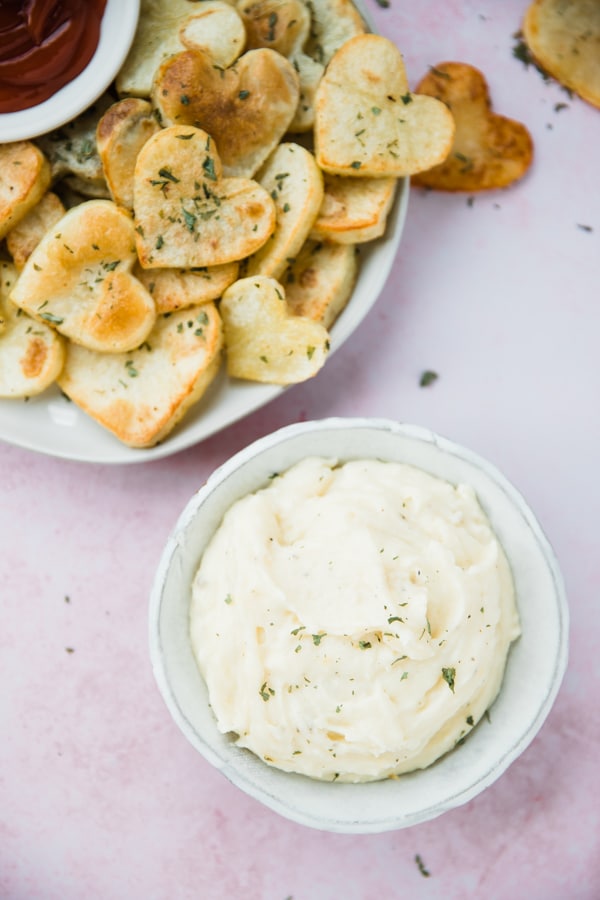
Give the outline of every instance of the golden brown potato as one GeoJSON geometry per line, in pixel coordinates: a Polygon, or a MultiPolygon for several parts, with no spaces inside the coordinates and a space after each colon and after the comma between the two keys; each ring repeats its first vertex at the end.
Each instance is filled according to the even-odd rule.
{"type": "Polygon", "coordinates": [[[314,123],[314,101],[316,89],[324,71],[324,64],[304,52],[304,47],[310,39],[313,20],[313,6],[298,0],[239,0],[237,7],[247,31],[247,49],[270,48],[277,51],[290,60],[299,77],[300,95],[295,114],[287,129],[292,133],[302,133],[310,130],[314,123]]]}
{"type": "Polygon", "coordinates": [[[63,204],[57,195],[48,191],[41,199],[13,229],[8,233],[6,238],[7,248],[12,257],[17,269],[21,270],[30,255],[48,230],[61,219],[65,211],[63,204]]]}
{"type": "Polygon", "coordinates": [[[60,387],[76,404],[124,443],[133,447],[149,447],[166,437],[192,405],[200,399],[216,375],[221,363],[222,333],[220,318],[214,304],[204,305],[159,318],[146,340],[138,349],[122,354],[102,354],[73,344],[69,346],[63,371],[58,381],[60,387]]]}
{"type": "Polygon", "coordinates": [[[440,165],[413,177],[413,183],[438,190],[471,192],[504,187],[524,176],[533,160],[533,141],[525,126],[518,122],[493,113],[487,83],[482,73],[470,65],[454,62],[436,64],[419,84],[416,92],[442,100],[452,112],[456,123],[456,131],[452,148],[446,160],[440,165]]]}
{"type": "Polygon", "coordinates": [[[329,348],[329,334],[322,325],[308,318],[293,315],[289,310],[285,298],[285,289],[275,280],[265,276],[254,276],[237,281],[224,293],[220,306],[225,333],[228,372],[232,377],[268,383],[291,384],[303,381],[315,375],[324,364],[329,348]]]}
{"type": "Polygon", "coordinates": [[[269,194],[254,180],[243,178],[222,178],[220,161],[214,142],[205,131],[191,127],[174,126],[160,131],[145,144],[137,159],[134,184],[134,199],[137,249],[140,262],[144,268],[184,268],[220,265],[242,259],[260,248],[273,232],[275,225],[275,206],[269,194]]]}
{"type": "Polygon", "coordinates": [[[394,199],[397,182],[395,178],[351,178],[326,174],[324,200],[310,235],[315,240],[330,240],[335,242],[354,244],[368,242],[384,234],[387,218],[394,199]]]}
{"type": "Polygon", "coordinates": [[[320,63],[327,65],[337,50],[347,41],[354,36],[365,33],[367,29],[366,25],[358,11],[351,0],[310,0],[309,6],[311,13],[311,25],[310,36],[305,48],[305,52],[320,63]]]}
{"type": "Polygon", "coordinates": [[[40,200],[49,186],[51,177],[50,165],[42,153],[33,143],[26,141],[17,142],[0,145],[0,240],[19,223],[40,200]]]}
{"type": "Polygon", "coordinates": [[[334,55],[317,89],[315,113],[315,151],[317,162],[325,172],[355,177],[400,177],[424,170],[443,161],[450,150],[454,133],[454,121],[447,107],[437,99],[410,93],[401,53],[390,40],[374,34],[363,34],[350,39],[334,55]]]}
{"type": "Polygon", "coordinates": [[[323,176],[311,153],[300,145],[293,143],[282,143],[276,149],[256,176],[256,180],[265,188],[274,201],[276,212],[276,227],[272,237],[246,262],[246,275],[263,274],[278,279],[290,262],[299,252],[305,241],[316,218],[323,199],[323,176]]]}
{"type": "Polygon", "coordinates": [[[210,55],[214,64],[222,68],[226,68],[233,64],[244,48],[246,35],[242,20],[234,7],[220,0],[205,0],[199,6],[199,11],[189,16],[180,26],[179,37],[184,48],[204,51],[210,55]]]}
{"type": "Polygon", "coordinates": [[[57,224],[49,230],[28,259],[10,298],[22,309],[37,320],[54,327],[65,336],[90,349],[108,353],[117,353],[132,349],[144,341],[152,327],[156,317],[154,302],[144,286],[130,273],[136,260],[133,221],[125,210],[108,200],[91,200],[70,209],[57,224]]]}
{"type": "Polygon", "coordinates": [[[0,398],[22,398],[39,394],[55,381],[63,366],[65,342],[54,329],[31,318],[10,301],[9,296],[18,278],[18,272],[13,264],[0,260],[0,398]]]}
{"type": "Polygon", "coordinates": [[[157,314],[171,312],[218,299],[226,288],[237,279],[239,264],[234,262],[218,266],[183,269],[166,268],[162,269],[143,269],[137,265],[134,271],[135,276],[141,281],[153,298],[156,306],[157,314]]]}
{"type": "Polygon", "coordinates": [[[97,147],[103,165],[104,173],[112,198],[120,205],[133,210],[133,185],[135,166],[138,154],[148,139],[160,130],[150,103],[138,98],[128,98],[110,106],[98,123],[96,134],[97,147]]]}
{"type": "Polygon", "coordinates": [[[600,107],[600,4],[595,0],[573,0],[567,4],[562,0],[534,0],[526,11],[523,26],[524,38],[534,58],[542,68],[562,84],[596,107],[600,107]]]}
{"type": "Polygon", "coordinates": [[[252,177],[277,145],[292,121],[299,100],[299,80],[293,65],[277,52],[269,49],[256,49],[248,52],[239,58],[235,65],[225,70],[215,67],[210,55],[200,51],[187,51],[174,56],[161,65],[156,75],[153,92],[153,99],[165,124],[196,125],[209,133],[217,145],[225,176],[252,177]]]}
{"type": "Polygon", "coordinates": [[[346,305],[352,293],[358,272],[357,254],[354,246],[326,241],[309,241],[281,279],[285,287],[288,306],[295,315],[304,316],[321,323],[328,330],[346,305]]]}

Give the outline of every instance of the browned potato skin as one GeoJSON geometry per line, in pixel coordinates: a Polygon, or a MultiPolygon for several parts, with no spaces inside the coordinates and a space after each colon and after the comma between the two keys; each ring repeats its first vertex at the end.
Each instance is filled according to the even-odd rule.
{"type": "Polygon", "coordinates": [[[533,161],[533,140],[523,124],[492,112],[489,90],[484,75],[475,67],[459,62],[444,62],[435,65],[417,86],[416,93],[433,96],[446,104],[454,116],[456,129],[453,146],[446,160],[441,164],[412,177],[413,184],[437,190],[473,192],[503,188],[524,176],[533,161]]]}

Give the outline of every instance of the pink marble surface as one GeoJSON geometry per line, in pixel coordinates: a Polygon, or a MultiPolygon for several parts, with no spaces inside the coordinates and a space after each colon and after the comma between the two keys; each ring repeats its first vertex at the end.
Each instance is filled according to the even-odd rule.
{"type": "Polygon", "coordinates": [[[388,284],[368,319],[312,383],[296,387],[265,408],[195,448],[162,461],[129,467],[106,467],[58,461],[0,443],[0,899],[5,900],[286,900],[365,900],[402,897],[503,900],[594,900],[600,896],[599,781],[596,757],[600,728],[597,600],[600,582],[597,530],[600,502],[597,460],[600,447],[598,341],[600,330],[600,113],[513,59],[511,50],[526,2],[484,0],[408,3],[393,0],[387,10],[368,0],[379,29],[402,47],[412,85],[433,63],[456,58],[480,66],[488,77],[496,110],[525,122],[533,134],[537,155],[529,176],[515,188],[466,201],[466,197],[413,192],[405,236],[388,284]],[[570,664],[555,706],[536,740],[492,787],[466,806],[413,829],[367,837],[324,834],[292,824],[241,793],[197,755],[173,724],[153,682],[147,647],[147,598],[158,555],[181,508],[214,467],[246,443],[285,423],[332,414],[387,416],[428,426],[492,459],[525,495],[556,549],[565,577],[572,615],[570,664]],[[418,387],[420,372],[434,368],[440,379],[427,389],[418,387]],[[424,878],[414,859],[419,853],[430,875],[424,878]]]}

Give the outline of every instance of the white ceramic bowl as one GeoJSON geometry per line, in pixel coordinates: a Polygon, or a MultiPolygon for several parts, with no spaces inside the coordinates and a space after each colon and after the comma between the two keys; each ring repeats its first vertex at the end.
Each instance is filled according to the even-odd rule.
{"type": "Polygon", "coordinates": [[[69,121],[91,105],[112,82],[126,57],[134,37],[139,16],[140,0],[107,0],[101,27],[100,39],[95,53],[86,68],[74,79],[47,100],[31,108],[11,113],[0,114],[0,144],[31,138],[50,131],[69,121]]]}
{"type": "Polygon", "coordinates": [[[197,750],[236,785],[267,806],[294,821],[323,830],[361,833],[385,831],[421,823],[468,801],[494,782],[531,742],[551,709],[566,667],[568,648],[568,611],[562,578],[553,551],[525,500],[493,466],[470,451],[422,428],[378,419],[329,419],[288,426],[246,447],[217,470],[186,506],[166,546],[156,574],[150,605],[150,646],[153,669],[160,691],[176,723],[197,750]],[[513,572],[523,634],[511,648],[502,689],[491,711],[490,721],[482,720],[462,745],[428,768],[391,780],[361,784],[342,784],[319,782],[270,767],[217,730],[204,683],[192,654],[188,625],[192,581],[204,548],[227,510],[235,500],[265,485],[273,472],[281,472],[304,457],[314,455],[345,459],[373,458],[410,463],[447,480],[472,484],[506,553],[513,572]]]}

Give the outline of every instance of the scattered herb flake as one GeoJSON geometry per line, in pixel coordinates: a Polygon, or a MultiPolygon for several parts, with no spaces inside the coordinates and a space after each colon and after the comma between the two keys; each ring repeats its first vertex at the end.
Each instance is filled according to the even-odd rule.
{"type": "Polygon", "coordinates": [[[324,632],[319,634],[312,634],[312,638],[314,646],[319,646],[323,637],[327,636],[324,632]]]}
{"type": "Polygon", "coordinates": [[[260,688],[259,693],[262,698],[266,703],[275,693],[275,692],[272,688],[268,687],[267,682],[264,682],[260,688]]]}
{"type": "Polygon", "coordinates": [[[544,81],[549,81],[550,77],[546,71],[536,62],[527,44],[523,39],[523,34],[519,31],[513,36],[517,41],[512,50],[513,57],[522,62],[527,69],[531,64],[540,73],[544,81]]]}
{"type": "Polygon", "coordinates": [[[439,69],[434,66],[429,66],[429,71],[437,77],[450,80],[451,77],[450,74],[439,69]]]}
{"type": "Polygon", "coordinates": [[[240,90],[238,95],[239,99],[244,100],[248,98],[250,94],[250,91],[246,90],[240,90]]]}
{"type": "Polygon", "coordinates": [[[593,229],[592,226],[584,224],[577,223],[577,228],[585,232],[590,233],[594,230],[593,229]]]}
{"type": "Polygon", "coordinates": [[[360,161],[353,161],[350,165],[351,168],[356,169],[356,170],[361,168],[362,164],[360,161]]]}
{"type": "Polygon", "coordinates": [[[169,168],[164,167],[159,170],[158,174],[160,177],[172,182],[173,183],[179,183],[180,179],[173,175],[169,168]]]}
{"type": "Polygon", "coordinates": [[[224,599],[224,602],[228,605],[230,605],[233,601],[233,599],[230,593],[228,593],[224,599]]]}
{"type": "Polygon", "coordinates": [[[442,670],[442,676],[445,681],[452,692],[454,693],[455,687],[455,676],[456,672],[454,667],[445,668],[445,666],[442,670]]]}
{"type": "Polygon", "coordinates": [[[40,318],[41,318],[53,324],[58,325],[62,324],[64,322],[64,318],[55,315],[49,312],[40,313],[40,318]]]}
{"type": "Polygon", "coordinates": [[[185,226],[190,233],[194,233],[195,226],[197,219],[196,215],[188,211],[182,207],[182,213],[184,220],[185,226]]]}
{"type": "Polygon", "coordinates": [[[415,862],[420,872],[423,877],[430,877],[430,872],[426,867],[420,855],[416,853],[415,858],[415,862]]]}
{"type": "Polygon", "coordinates": [[[268,24],[269,30],[266,37],[266,41],[273,42],[275,39],[275,30],[278,20],[278,16],[276,12],[271,12],[268,19],[268,24]]]}
{"type": "Polygon", "coordinates": [[[364,650],[364,649],[368,649],[372,647],[372,646],[371,642],[367,641],[361,641],[363,640],[359,641],[359,647],[364,650]]]}
{"type": "Polygon", "coordinates": [[[420,387],[426,387],[432,384],[438,379],[439,375],[435,371],[431,370],[424,370],[421,375],[419,383],[420,387]]]}
{"type": "Polygon", "coordinates": [[[213,181],[217,181],[217,178],[215,170],[214,159],[208,155],[204,160],[202,166],[204,171],[207,178],[213,181]]]}

